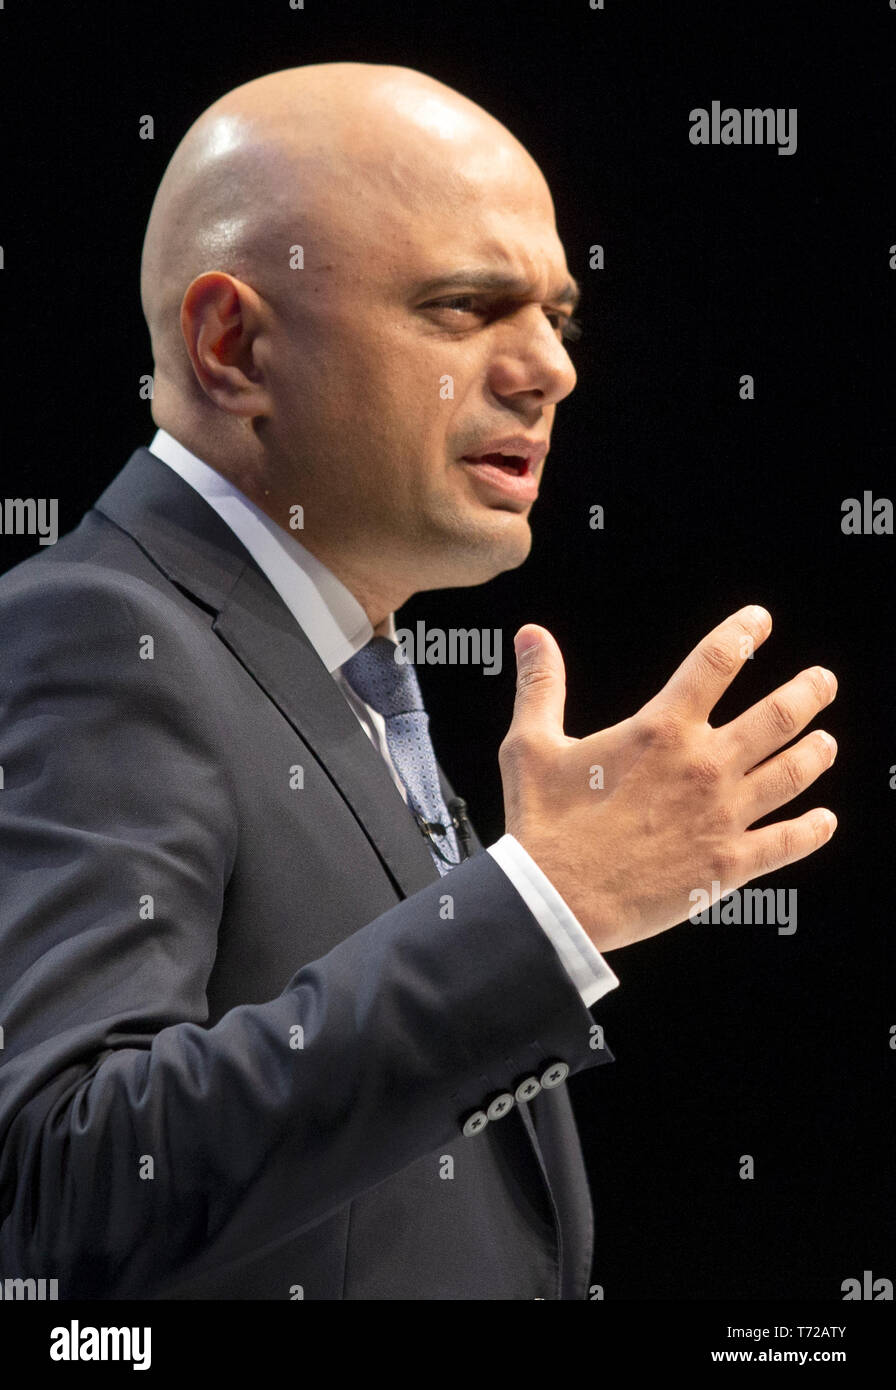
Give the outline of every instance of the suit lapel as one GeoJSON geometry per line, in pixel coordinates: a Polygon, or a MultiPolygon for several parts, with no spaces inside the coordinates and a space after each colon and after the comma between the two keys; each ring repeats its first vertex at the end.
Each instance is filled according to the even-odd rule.
{"type": "Polygon", "coordinates": [[[267,581],[257,570],[247,567],[236,583],[214,623],[214,629],[286,717],[338,789],[403,895],[412,895],[438,877],[430,853],[384,763],[306,637],[267,581]]]}
{"type": "Polygon", "coordinates": [[[213,629],[298,733],[344,799],[402,896],[410,896],[439,877],[429,852],[384,764],[300,626],[234,533],[198,493],[150,451],[139,448],[95,504],[94,508],[132,536],[169,579],[215,614],[213,629]]]}

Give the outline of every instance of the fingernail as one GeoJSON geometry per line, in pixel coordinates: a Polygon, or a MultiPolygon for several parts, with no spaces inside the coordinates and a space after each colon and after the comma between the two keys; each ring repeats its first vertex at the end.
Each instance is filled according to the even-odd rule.
{"type": "Polygon", "coordinates": [[[764,629],[769,627],[771,623],[771,616],[765,608],[759,605],[752,605],[749,610],[750,617],[764,629]]]}

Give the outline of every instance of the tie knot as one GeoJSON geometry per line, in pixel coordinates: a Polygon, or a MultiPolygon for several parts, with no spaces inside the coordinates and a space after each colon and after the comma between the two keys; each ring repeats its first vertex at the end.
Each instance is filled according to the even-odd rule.
{"type": "Polygon", "coordinates": [[[413,665],[405,661],[401,649],[389,639],[381,636],[375,636],[342,666],[342,673],[360,698],[385,718],[424,710],[421,691],[413,665]]]}

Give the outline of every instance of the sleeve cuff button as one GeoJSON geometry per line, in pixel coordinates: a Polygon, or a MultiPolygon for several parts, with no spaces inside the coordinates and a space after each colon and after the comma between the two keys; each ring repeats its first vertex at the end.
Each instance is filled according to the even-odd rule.
{"type": "Polygon", "coordinates": [[[560,1060],[549,1065],[543,1073],[540,1079],[541,1088],[551,1089],[563,1083],[569,1075],[569,1066],[560,1060]]]}
{"type": "Polygon", "coordinates": [[[490,1121],[502,1118],[509,1112],[515,1103],[515,1099],[513,1094],[509,1092],[505,1092],[496,1096],[489,1105],[487,1111],[487,1116],[490,1121]]]}

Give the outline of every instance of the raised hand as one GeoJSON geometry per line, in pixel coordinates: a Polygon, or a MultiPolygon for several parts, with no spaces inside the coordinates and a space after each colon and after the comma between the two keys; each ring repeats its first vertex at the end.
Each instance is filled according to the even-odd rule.
{"type": "Polygon", "coordinates": [[[499,751],[507,831],[515,836],[555,886],[599,949],[610,950],[656,934],[684,920],[691,910],[691,891],[721,884],[721,896],[753,879],[811,854],[830,839],[837,824],[832,812],[822,807],[753,831],[749,827],[802,792],[835,760],[836,743],[829,734],[815,730],[780,752],[836,695],[837,680],[821,666],[805,670],[726,725],[713,729],[708,722],[712,710],[752,652],[771,632],[771,618],[764,609],[751,605],[724,620],[697,645],[658,694],[634,716],[581,740],[564,735],[565,668],[558,644],[546,629],[526,624],[516,635],[518,682],[513,720],[499,751]]]}

